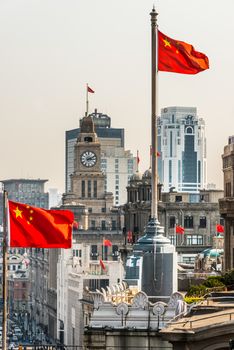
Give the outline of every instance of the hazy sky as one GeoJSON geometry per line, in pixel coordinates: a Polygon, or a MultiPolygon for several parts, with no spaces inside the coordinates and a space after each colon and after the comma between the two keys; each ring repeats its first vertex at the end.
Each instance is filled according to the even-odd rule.
{"type": "MultiPolygon", "coordinates": [[[[112,127],[125,127],[126,147],[134,153],[139,149],[141,162],[139,170],[144,171],[149,165],[150,123],[151,125],[150,64],[151,51],[150,44],[150,14],[153,4],[152,0],[9,0],[0,0],[0,104],[1,126],[0,148],[1,156],[1,179],[26,177],[49,179],[48,187],[56,187],[64,191],[65,155],[65,131],[78,127],[78,121],[85,113],[85,86],[87,81],[96,92],[90,96],[90,110],[96,109],[107,114],[112,117],[112,127]]],[[[159,108],[170,106],[197,106],[198,115],[205,119],[208,150],[208,182],[214,182],[221,189],[223,181],[221,155],[230,135],[234,134],[234,98],[233,94],[234,74],[234,19],[234,0],[201,0],[157,0],[154,5],[159,13],[158,20],[159,27],[162,32],[173,38],[193,44],[196,50],[203,52],[210,58],[210,70],[194,76],[159,72],[159,108]]]]}

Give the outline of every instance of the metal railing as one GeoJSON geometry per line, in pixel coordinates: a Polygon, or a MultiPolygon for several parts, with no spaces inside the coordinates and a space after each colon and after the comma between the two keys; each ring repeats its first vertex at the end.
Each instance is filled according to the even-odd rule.
{"type": "MultiPolygon", "coordinates": [[[[194,320],[188,320],[177,322],[178,321],[172,322],[171,321],[170,325],[183,325],[184,328],[187,325],[189,325],[189,329],[191,330],[194,328],[193,325],[194,323],[201,322],[205,320],[218,318],[222,319],[222,321],[218,323],[222,323],[226,321],[230,321],[234,321],[234,311],[232,312],[227,312],[217,315],[212,314],[211,316],[203,317],[198,318],[194,320]],[[227,315],[227,320],[225,318],[227,315]]],[[[213,322],[212,323],[213,325],[213,322]]]]}
{"type": "MultiPolygon", "coordinates": [[[[24,345],[21,347],[14,348],[14,349],[27,350],[88,350],[93,348],[89,346],[79,346],[53,345],[35,345],[29,344],[31,345],[24,345]]],[[[171,345],[168,345],[164,344],[166,345],[156,345],[158,346],[151,345],[147,345],[143,347],[141,346],[128,346],[127,350],[141,350],[145,349],[149,350],[172,350],[172,349],[171,345]]],[[[110,345],[111,346],[106,345],[102,348],[99,347],[100,350],[122,350],[123,348],[122,346],[110,345]]]]}

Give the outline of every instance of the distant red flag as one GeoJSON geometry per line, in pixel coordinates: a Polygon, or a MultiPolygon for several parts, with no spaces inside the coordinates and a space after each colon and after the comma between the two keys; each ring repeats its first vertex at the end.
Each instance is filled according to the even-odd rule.
{"type": "MultiPolygon", "coordinates": [[[[160,157],[161,155],[162,154],[158,151],[156,152],[154,152],[155,156],[157,155],[157,157],[160,157]]],[[[152,155],[152,147],[150,147],[150,155],[152,155]]]]}
{"type": "Polygon", "coordinates": [[[216,224],[216,232],[219,233],[224,233],[224,226],[223,226],[220,224],[216,224]]]}
{"type": "Polygon", "coordinates": [[[74,221],[73,224],[73,229],[78,230],[79,226],[79,223],[76,221],[74,221]]]}
{"type": "Polygon", "coordinates": [[[132,243],[133,240],[133,236],[132,231],[128,231],[127,235],[127,239],[128,243],[132,243]]]}
{"type": "Polygon", "coordinates": [[[176,233],[183,234],[184,234],[184,228],[182,226],[178,225],[176,225],[176,233]]]}
{"type": "Polygon", "coordinates": [[[111,241],[107,239],[104,239],[103,244],[103,246],[111,247],[112,245],[111,241]]]}
{"type": "Polygon", "coordinates": [[[100,260],[100,265],[103,270],[106,270],[106,267],[103,261],[102,260],[101,258],[100,260]]]}
{"type": "Polygon", "coordinates": [[[9,246],[12,247],[51,248],[71,248],[72,232],[72,225],[74,221],[74,216],[72,212],[68,210],[47,210],[25,204],[9,201],[9,213],[10,235],[10,241],[9,246]]]}
{"type": "Polygon", "coordinates": [[[137,164],[139,164],[140,160],[139,156],[137,156],[137,164]]]}
{"type": "Polygon", "coordinates": [[[87,91],[90,93],[95,93],[95,91],[91,88],[88,86],[87,87],[87,91]]]}

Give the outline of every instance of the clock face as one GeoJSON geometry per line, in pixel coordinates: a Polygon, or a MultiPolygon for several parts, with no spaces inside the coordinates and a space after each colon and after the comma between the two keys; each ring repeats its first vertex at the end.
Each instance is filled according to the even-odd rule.
{"type": "Polygon", "coordinates": [[[91,167],[95,165],[97,160],[96,154],[94,152],[90,151],[86,151],[81,154],[81,162],[84,166],[89,167],[91,167]]]}

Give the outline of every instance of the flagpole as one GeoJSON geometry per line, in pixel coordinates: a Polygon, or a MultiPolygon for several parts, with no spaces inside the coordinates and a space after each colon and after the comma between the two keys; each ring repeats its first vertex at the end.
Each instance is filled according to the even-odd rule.
{"type": "Polygon", "coordinates": [[[7,350],[7,300],[8,302],[7,293],[7,193],[5,189],[3,192],[3,243],[2,241],[3,247],[3,295],[3,313],[2,334],[2,348],[3,350],[7,350]]]}
{"type": "Polygon", "coordinates": [[[217,230],[218,232],[217,227],[217,220],[216,222],[216,226],[215,224],[216,232],[216,245],[215,243],[216,249],[216,268],[215,269],[217,273],[217,259],[218,261],[217,256],[217,252],[218,254],[217,249],[217,245],[218,241],[217,243],[218,235],[218,234],[217,230]]]}
{"type": "Polygon", "coordinates": [[[157,153],[157,124],[156,126],[157,120],[157,89],[158,61],[157,38],[157,17],[158,13],[156,12],[154,6],[151,13],[150,12],[151,18],[151,48],[152,50],[151,55],[152,73],[151,71],[152,76],[151,80],[152,86],[152,102],[151,109],[152,107],[151,124],[151,134],[152,142],[151,147],[152,145],[151,160],[152,168],[151,187],[152,194],[151,203],[151,216],[153,219],[157,219],[157,175],[158,171],[157,166],[157,157],[155,156],[157,153]]]}
{"type": "Polygon", "coordinates": [[[89,103],[88,98],[88,82],[86,85],[86,116],[88,116],[89,103]]]}

